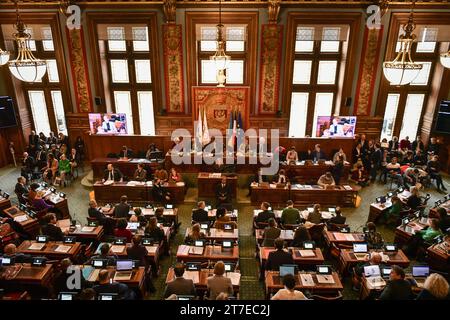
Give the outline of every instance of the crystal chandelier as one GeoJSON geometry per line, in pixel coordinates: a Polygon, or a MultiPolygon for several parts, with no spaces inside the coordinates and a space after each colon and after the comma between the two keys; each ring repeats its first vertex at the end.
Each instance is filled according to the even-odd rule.
{"type": "Polygon", "coordinates": [[[223,39],[223,25],[221,19],[221,0],[219,0],[219,24],[217,24],[217,49],[214,55],[210,57],[210,60],[214,61],[216,70],[217,70],[217,75],[218,87],[224,87],[224,85],[226,78],[224,71],[228,66],[229,62],[232,58],[230,56],[226,55],[224,47],[226,42],[223,39]]]}
{"type": "Polygon", "coordinates": [[[9,61],[10,53],[7,51],[3,51],[0,47],[0,66],[3,65],[4,65],[9,61]]]}
{"type": "Polygon", "coordinates": [[[416,26],[413,20],[413,15],[414,1],[408,23],[403,26],[404,34],[399,36],[400,49],[396,57],[393,61],[385,62],[383,64],[383,71],[384,75],[391,84],[392,85],[407,85],[417,77],[422,69],[423,64],[413,62],[411,56],[411,48],[416,36],[412,33],[416,26]]]}
{"type": "Polygon", "coordinates": [[[25,31],[26,27],[20,18],[17,1],[15,1],[17,18],[15,27],[18,32],[13,35],[17,44],[17,55],[16,59],[11,61],[8,63],[10,71],[15,77],[21,81],[28,82],[37,82],[43,77],[47,70],[46,61],[35,58],[28,45],[31,35],[25,31]]]}

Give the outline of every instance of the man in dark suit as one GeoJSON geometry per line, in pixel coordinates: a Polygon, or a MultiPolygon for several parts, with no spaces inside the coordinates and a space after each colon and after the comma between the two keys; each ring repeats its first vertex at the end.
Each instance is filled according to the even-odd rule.
{"type": "Polygon", "coordinates": [[[405,278],[405,273],[403,269],[397,265],[393,265],[391,269],[390,280],[387,285],[384,289],[380,296],[380,300],[408,300],[412,299],[413,295],[411,288],[411,284],[405,278]]]}
{"type": "Polygon", "coordinates": [[[112,164],[111,163],[107,165],[107,169],[104,172],[103,182],[111,180],[116,182],[118,181],[122,182],[123,180],[123,176],[120,170],[114,168],[112,164]]]}
{"type": "Polygon", "coordinates": [[[64,234],[61,229],[60,227],[56,226],[57,220],[56,215],[53,213],[49,213],[44,216],[43,220],[46,224],[42,227],[42,234],[47,235],[51,241],[62,241],[64,236],[64,234]]]}
{"type": "Polygon", "coordinates": [[[122,148],[121,152],[119,153],[119,157],[122,158],[131,158],[133,155],[133,151],[130,149],[129,149],[125,144],[122,148]]]}
{"type": "Polygon", "coordinates": [[[275,245],[276,251],[274,251],[270,252],[266,262],[265,269],[265,270],[269,270],[278,271],[280,266],[286,264],[294,264],[294,260],[293,259],[292,254],[289,253],[283,250],[284,244],[284,240],[280,238],[279,238],[275,240],[275,245]]]}
{"type": "Polygon", "coordinates": [[[125,284],[113,281],[112,282],[111,276],[109,270],[104,269],[99,272],[98,280],[98,284],[93,287],[94,291],[98,294],[104,293],[105,294],[117,294],[119,300],[132,300],[136,299],[135,293],[125,284]]]}
{"type": "Polygon", "coordinates": [[[41,169],[46,166],[47,156],[47,154],[45,150],[43,150],[42,146],[39,146],[35,154],[35,165],[40,169],[41,169]]]}
{"type": "Polygon", "coordinates": [[[221,183],[216,186],[215,195],[216,193],[216,207],[218,207],[222,204],[231,202],[231,192],[229,184],[227,184],[227,178],[226,176],[222,176],[221,181],[221,183]]]}
{"type": "Polygon", "coordinates": [[[336,207],[335,214],[336,212],[336,216],[331,218],[328,222],[330,223],[337,224],[345,224],[346,221],[346,217],[342,216],[342,213],[340,207],[336,207]]]}
{"type": "Polygon", "coordinates": [[[32,173],[34,169],[34,159],[30,156],[29,156],[28,152],[24,152],[23,155],[22,166],[21,171],[21,175],[25,177],[28,177],[28,175],[32,174],[32,173]]]}
{"type": "Polygon", "coordinates": [[[139,261],[141,267],[142,266],[147,266],[147,258],[148,252],[145,246],[141,244],[142,238],[140,235],[135,235],[132,240],[132,245],[131,247],[127,247],[127,254],[128,258],[134,260],[139,261]]]}
{"type": "Polygon", "coordinates": [[[32,256],[25,254],[17,252],[17,248],[15,244],[11,243],[5,246],[3,251],[5,252],[2,254],[13,259],[15,263],[30,263],[32,259],[32,256]]]}
{"type": "Polygon", "coordinates": [[[269,211],[270,204],[267,202],[263,202],[260,207],[262,211],[258,213],[257,218],[256,216],[255,222],[260,223],[267,223],[270,218],[271,218],[275,219],[275,215],[270,209],[269,211]]]}
{"type": "Polygon", "coordinates": [[[192,215],[192,221],[199,222],[207,222],[208,220],[208,212],[209,211],[205,210],[206,205],[204,201],[199,201],[196,210],[193,210],[192,215]]]}
{"type": "Polygon", "coordinates": [[[178,263],[174,268],[174,272],[176,278],[171,281],[167,283],[166,288],[164,292],[164,298],[167,298],[173,294],[178,295],[196,296],[196,292],[194,284],[191,279],[186,279],[183,277],[184,271],[184,264],[178,263]]]}
{"type": "Polygon", "coordinates": [[[18,201],[23,204],[26,202],[24,198],[24,195],[28,194],[29,190],[27,186],[26,185],[26,181],[25,177],[21,176],[17,179],[17,181],[14,191],[18,198],[18,201]]]}
{"type": "Polygon", "coordinates": [[[317,161],[322,159],[325,160],[326,158],[325,154],[324,153],[321,149],[320,144],[316,144],[315,147],[314,151],[312,151],[310,156],[313,161],[317,161]]]}
{"type": "Polygon", "coordinates": [[[129,204],[127,202],[128,199],[126,195],[122,195],[120,199],[120,203],[114,207],[114,214],[115,218],[124,218],[128,220],[129,216],[129,213],[131,209],[129,204]]]}
{"type": "Polygon", "coordinates": [[[92,199],[89,203],[88,215],[90,218],[94,218],[98,220],[99,224],[103,226],[105,230],[105,234],[110,235],[114,233],[115,220],[112,218],[107,216],[99,209],[96,201],[92,199]]]}
{"type": "Polygon", "coordinates": [[[35,134],[37,133],[35,131],[31,131],[31,134],[29,136],[29,143],[30,149],[35,150],[36,148],[39,144],[39,136],[35,134]]]}
{"type": "Polygon", "coordinates": [[[374,182],[378,173],[382,166],[383,155],[382,153],[381,146],[379,142],[378,141],[375,145],[373,153],[371,153],[370,158],[371,167],[370,169],[371,181],[374,182]]]}

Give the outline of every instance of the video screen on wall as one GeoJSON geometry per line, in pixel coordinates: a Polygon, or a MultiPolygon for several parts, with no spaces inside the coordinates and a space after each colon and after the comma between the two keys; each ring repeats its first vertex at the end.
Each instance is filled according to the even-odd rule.
{"type": "Polygon", "coordinates": [[[356,116],[319,116],[317,120],[316,133],[316,137],[347,137],[351,138],[354,137],[356,124],[356,116]]]}
{"type": "Polygon", "coordinates": [[[118,114],[111,113],[107,113],[103,114],[99,113],[90,113],[89,118],[90,130],[91,134],[127,134],[127,127],[126,114],[122,113],[116,113],[118,114]]]}

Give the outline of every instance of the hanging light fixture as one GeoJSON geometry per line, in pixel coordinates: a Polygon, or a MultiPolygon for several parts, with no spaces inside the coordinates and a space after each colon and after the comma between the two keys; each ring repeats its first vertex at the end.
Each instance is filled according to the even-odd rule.
{"type": "Polygon", "coordinates": [[[46,61],[35,58],[28,45],[31,35],[27,33],[25,24],[21,21],[19,13],[17,0],[15,0],[17,20],[15,25],[17,32],[13,35],[17,44],[17,55],[16,59],[9,62],[9,68],[11,73],[18,79],[25,82],[37,82],[43,77],[47,70],[46,61]]]}
{"type": "Polygon", "coordinates": [[[442,65],[446,68],[450,68],[450,49],[449,51],[440,55],[440,61],[442,65]]]}
{"type": "Polygon", "coordinates": [[[10,53],[7,51],[3,51],[0,47],[0,66],[3,65],[4,65],[9,61],[10,53]]]}
{"type": "Polygon", "coordinates": [[[221,19],[221,0],[219,0],[219,24],[217,24],[217,49],[214,55],[210,57],[210,60],[214,61],[217,73],[218,87],[224,87],[224,85],[226,78],[224,71],[228,66],[229,62],[232,58],[230,56],[226,55],[224,47],[225,46],[225,42],[223,38],[223,25],[221,19]]]}
{"type": "Polygon", "coordinates": [[[413,20],[414,0],[412,6],[411,13],[407,23],[403,26],[404,34],[399,36],[400,49],[396,57],[393,61],[383,63],[383,71],[384,75],[391,84],[392,85],[407,85],[417,77],[422,69],[423,64],[413,62],[411,56],[411,50],[412,44],[415,40],[417,36],[412,33],[416,26],[413,20]]]}

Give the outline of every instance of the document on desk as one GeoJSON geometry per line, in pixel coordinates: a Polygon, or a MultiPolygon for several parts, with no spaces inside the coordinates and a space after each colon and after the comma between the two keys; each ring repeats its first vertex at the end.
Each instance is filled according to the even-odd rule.
{"type": "Polygon", "coordinates": [[[123,245],[114,245],[112,246],[111,247],[111,252],[115,253],[117,253],[115,254],[124,252],[125,248],[125,246],[123,245]]]}
{"type": "Polygon", "coordinates": [[[186,245],[181,245],[178,247],[177,254],[178,255],[188,255],[189,253],[190,246],[186,245]]]}
{"type": "Polygon", "coordinates": [[[187,279],[191,279],[194,283],[194,284],[198,284],[199,282],[199,271],[185,271],[184,273],[184,277],[187,279]]]}
{"type": "Polygon", "coordinates": [[[282,233],[281,238],[288,240],[292,240],[294,236],[294,231],[292,230],[282,230],[282,233]]]}
{"type": "Polygon", "coordinates": [[[334,233],[334,236],[336,240],[341,241],[355,241],[355,240],[352,234],[340,233],[334,233]]]}
{"type": "Polygon", "coordinates": [[[316,275],[318,283],[325,284],[333,284],[335,283],[334,279],[332,275],[316,275]]]}
{"type": "Polygon", "coordinates": [[[232,285],[237,286],[241,283],[240,282],[241,274],[236,272],[227,272],[226,275],[226,277],[230,278],[232,283],[232,285]]]}
{"type": "Polygon", "coordinates": [[[95,227],[91,227],[85,226],[81,228],[81,232],[87,232],[85,233],[93,232],[95,229],[95,227]]]}
{"type": "Polygon", "coordinates": [[[157,248],[158,250],[158,246],[146,246],[146,248],[149,254],[156,254],[157,248]]]}
{"type": "Polygon", "coordinates": [[[300,274],[300,279],[303,286],[314,286],[315,284],[314,280],[313,279],[311,274],[300,274]]]}
{"type": "Polygon", "coordinates": [[[56,249],[53,251],[57,252],[62,253],[67,253],[71,248],[71,246],[63,245],[58,245],[56,249]]]}
{"type": "Polygon", "coordinates": [[[200,247],[190,246],[189,250],[189,254],[198,255],[202,255],[204,251],[204,247],[200,247]]]}
{"type": "Polygon", "coordinates": [[[20,223],[26,221],[27,221],[28,218],[27,215],[23,214],[25,215],[22,215],[14,217],[14,221],[20,223]]]}
{"type": "Polygon", "coordinates": [[[303,257],[315,257],[315,251],[311,250],[299,250],[299,252],[302,258],[303,257]]]}
{"type": "Polygon", "coordinates": [[[34,250],[38,251],[43,249],[45,245],[45,243],[33,243],[29,248],[28,246],[28,250],[34,250]]]}
{"type": "Polygon", "coordinates": [[[343,186],[345,190],[350,191],[354,190],[353,189],[350,185],[345,185],[343,186]]]}

